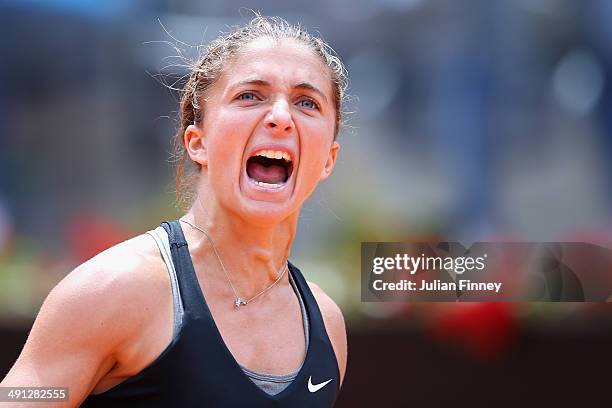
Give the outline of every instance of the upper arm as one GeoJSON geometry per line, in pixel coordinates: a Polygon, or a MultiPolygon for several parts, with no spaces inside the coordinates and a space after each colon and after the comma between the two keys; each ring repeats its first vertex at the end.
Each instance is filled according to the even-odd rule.
{"type": "Polygon", "coordinates": [[[82,265],[69,274],[53,289],[44,302],[36,319],[22,351],[16,362],[2,382],[1,386],[12,386],[69,387],[69,402],[60,403],[55,406],[77,406],[88,395],[99,380],[116,362],[115,355],[123,342],[128,340],[135,327],[128,319],[129,313],[123,313],[126,302],[121,300],[125,291],[125,274],[108,264],[103,256],[101,260],[96,258],[82,265]]]}
{"type": "Polygon", "coordinates": [[[316,299],[323,318],[326,330],[329,336],[338,362],[340,374],[340,385],[342,385],[346,370],[347,358],[347,339],[345,323],[342,312],[335,302],[317,285],[309,281],[308,283],[316,299]]]}

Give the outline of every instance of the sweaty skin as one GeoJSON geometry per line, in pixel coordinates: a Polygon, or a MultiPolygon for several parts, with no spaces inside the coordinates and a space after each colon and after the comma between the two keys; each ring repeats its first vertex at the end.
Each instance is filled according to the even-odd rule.
{"type": "MultiPolygon", "coordinates": [[[[195,204],[184,217],[209,232],[239,294],[248,299],[276,280],[279,269],[287,259],[295,236],[301,206],[320,182],[331,175],[340,145],[334,141],[335,114],[328,68],[306,47],[292,40],[274,41],[264,38],[252,42],[242,49],[207,93],[202,104],[205,113],[203,122],[188,127],[183,137],[190,159],[202,165],[195,204]],[[272,189],[259,186],[246,173],[247,159],[260,148],[286,151],[292,155],[293,173],[281,188],[272,189]]],[[[78,406],[89,394],[102,392],[136,374],[153,361],[171,341],[173,323],[171,289],[167,271],[154,242],[148,235],[141,235],[110,248],[72,271],[53,290],[45,301],[19,358],[0,386],[69,386],[70,401],[46,406],[78,406]]],[[[237,361],[250,369],[275,374],[286,374],[296,369],[305,357],[305,345],[299,303],[286,275],[273,289],[248,306],[235,310],[233,294],[210,246],[201,232],[182,223],[199,282],[224,341],[237,361]]],[[[317,285],[309,283],[321,310],[343,380],[346,366],[347,352],[345,324],[340,309],[317,285]]],[[[37,407],[36,403],[11,403],[11,407],[37,407]]]]}

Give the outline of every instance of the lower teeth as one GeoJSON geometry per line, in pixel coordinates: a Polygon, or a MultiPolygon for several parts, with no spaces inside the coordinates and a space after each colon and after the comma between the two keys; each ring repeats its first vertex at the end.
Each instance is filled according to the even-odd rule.
{"type": "Polygon", "coordinates": [[[262,187],[269,188],[277,188],[281,187],[284,183],[278,183],[280,184],[272,183],[267,183],[259,181],[254,180],[256,184],[262,187]]]}

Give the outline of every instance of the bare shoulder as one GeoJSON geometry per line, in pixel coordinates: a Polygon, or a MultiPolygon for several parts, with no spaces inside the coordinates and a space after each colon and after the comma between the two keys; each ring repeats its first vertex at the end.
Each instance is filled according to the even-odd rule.
{"type": "MultiPolygon", "coordinates": [[[[152,299],[158,298],[157,292],[161,293],[169,287],[168,278],[164,279],[164,265],[156,251],[156,244],[150,236],[143,234],[109,248],[76,268],[71,272],[51,291],[40,310],[33,329],[33,334],[39,334],[34,340],[47,340],[56,336],[64,337],[66,333],[74,333],[72,339],[86,343],[92,342],[98,345],[104,345],[114,352],[122,343],[138,333],[145,321],[145,315],[153,305],[152,299]]],[[[88,344],[74,344],[76,348],[88,344]]]]}
{"type": "Polygon", "coordinates": [[[322,315],[326,329],[331,341],[338,361],[340,373],[341,382],[342,384],[346,370],[347,356],[347,339],[345,321],[341,310],[335,302],[316,284],[309,281],[308,284],[316,300],[322,315]]]}
{"type": "Polygon", "coordinates": [[[109,287],[122,293],[124,288],[133,294],[130,289],[160,277],[159,273],[164,266],[155,242],[148,234],[142,234],[133,238],[118,244],[100,253],[74,270],[70,275],[74,275],[71,279],[80,280],[93,284],[102,291],[109,287]]]}
{"type": "Polygon", "coordinates": [[[72,403],[79,403],[106,373],[120,361],[121,352],[138,337],[142,326],[146,324],[146,314],[156,311],[156,291],[169,290],[169,280],[163,279],[164,265],[156,251],[156,244],[150,236],[142,235],[117,245],[103,252],[76,268],[57,284],[46,298],[35,321],[20,356],[3,381],[3,385],[42,386],[52,384],[63,384],[70,387],[72,403]]]}
{"type": "Polygon", "coordinates": [[[78,267],[68,275],[54,288],[54,292],[59,292],[67,300],[77,298],[82,305],[94,307],[97,312],[111,317],[126,316],[138,317],[138,313],[151,297],[152,292],[159,290],[164,290],[168,283],[165,273],[164,266],[154,241],[150,236],[143,234],[109,248],[78,267]]]}

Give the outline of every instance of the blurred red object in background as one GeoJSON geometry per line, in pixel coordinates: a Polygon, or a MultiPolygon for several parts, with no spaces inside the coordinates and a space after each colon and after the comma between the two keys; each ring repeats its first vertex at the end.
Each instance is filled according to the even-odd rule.
{"type": "Polygon", "coordinates": [[[132,232],[112,219],[95,214],[80,214],[71,219],[67,224],[65,232],[71,253],[74,259],[81,263],[91,258],[100,252],[110,247],[127,239],[133,235],[132,232]]]}
{"type": "Polygon", "coordinates": [[[451,343],[465,349],[469,354],[482,359],[496,359],[505,355],[515,347],[517,339],[518,321],[514,312],[515,305],[511,303],[499,302],[485,302],[483,303],[456,303],[452,305],[445,305],[445,312],[439,314],[437,319],[433,319],[431,327],[431,333],[435,339],[443,343],[451,343]]]}

